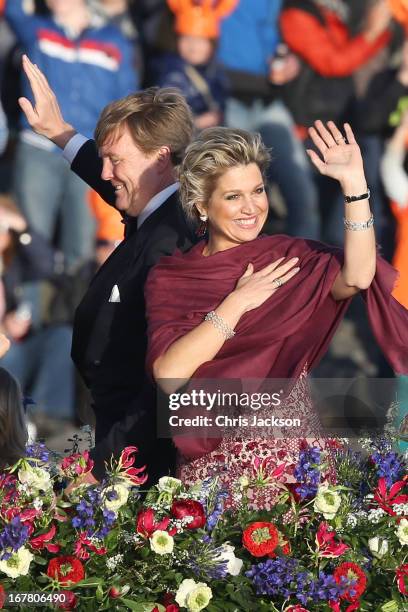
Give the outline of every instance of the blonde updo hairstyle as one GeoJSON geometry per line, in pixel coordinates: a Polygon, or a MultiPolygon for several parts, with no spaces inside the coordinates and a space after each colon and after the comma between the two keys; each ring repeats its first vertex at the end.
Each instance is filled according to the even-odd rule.
{"type": "Polygon", "coordinates": [[[223,173],[230,169],[241,165],[245,166],[253,163],[257,164],[264,179],[270,162],[270,154],[258,133],[251,133],[245,130],[222,127],[204,129],[195,140],[187,147],[185,156],[179,168],[180,194],[182,206],[186,215],[190,220],[199,221],[199,214],[198,206],[205,208],[210,199],[219,178],[223,173]]]}

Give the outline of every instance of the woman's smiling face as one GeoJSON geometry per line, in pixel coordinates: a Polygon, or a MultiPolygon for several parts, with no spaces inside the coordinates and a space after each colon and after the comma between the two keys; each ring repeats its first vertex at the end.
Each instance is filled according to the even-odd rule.
{"type": "Polygon", "coordinates": [[[219,177],[217,181],[206,208],[200,207],[200,214],[205,213],[208,217],[208,229],[209,237],[208,244],[204,251],[208,255],[231,248],[245,242],[253,240],[258,236],[267,218],[269,207],[261,170],[255,162],[248,165],[239,165],[227,170],[219,177]]]}

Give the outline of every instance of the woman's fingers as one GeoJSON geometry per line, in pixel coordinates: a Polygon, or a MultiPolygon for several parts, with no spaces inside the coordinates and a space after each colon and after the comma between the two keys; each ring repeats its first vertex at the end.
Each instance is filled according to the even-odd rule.
{"type": "Polygon", "coordinates": [[[300,267],[294,267],[286,273],[272,280],[274,287],[278,289],[280,285],[284,285],[287,282],[293,277],[300,271],[300,267]],[[279,284],[275,281],[279,279],[280,283],[279,284]]]}
{"type": "Polygon", "coordinates": [[[271,278],[274,279],[282,277],[284,275],[298,263],[299,259],[298,257],[295,257],[288,260],[288,261],[281,265],[275,268],[270,274],[271,278]]]}
{"type": "Polygon", "coordinates": [[[278,267],[282,261],[284,261],[285,257],[282,257],[277,260],[266,266],[258,271],[256,274],[259,277],[264,277],[268,275],[278,267]]]}
{"type": "Polygon", "coordinates": [[[345,123],[344,126],[345,134],[346,132],[347,142],[350,144],[355,144],[356,142],[354,135],[354,134],[350,125],[351,124],[345,123]]]}
{"type": "Polygon", "coordinates": [[[316,152],[311,149],[307,149],[306,152],[314,165],[317,168],[321,174],[325,174],[325,168],[326,164],[319,157],[316,153],[316,152]]]}
{"type": "Polygon", "coordinates": [[[333,121],[329,121],[327,124],[329,128],[334,140],[337,145],[347,144],[344,136],[336,125],[333,121]]]}
{"type": "Polygon", "coordinates": [[[327,147],[331,147],[336,145],[336,141],[331,131],[329,131],[321,120],[318,120],[314,122],[314,127],[315,129],[318,133],[321,139],[323,140],[327,147]]]}

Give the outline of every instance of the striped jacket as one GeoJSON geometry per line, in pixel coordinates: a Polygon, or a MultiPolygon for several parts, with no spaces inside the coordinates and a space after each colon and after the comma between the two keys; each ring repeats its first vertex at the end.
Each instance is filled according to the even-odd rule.
{"type": "MultiPolygon", "coordinates": [[[[25,13],[23,0],[6,0],[5,16],[23,48],[33,62],[37,64],[46,76],[59,101],[65,120],[75,126],[78,131],[89,137],[91,136],[101,110],[110,102],[135,91],[138,87],[138,77],[133,62],[134,52],[131,44],[114,25],[107,24],[93,16],[90,26],[77,36],[69,32],[58,24],[52,17],[25,13]]],[[[24,78],[23,95],[32,100],[30,87],[24,78]]],[[[23,128],[29,127],[23,117],[23,128]]]]}

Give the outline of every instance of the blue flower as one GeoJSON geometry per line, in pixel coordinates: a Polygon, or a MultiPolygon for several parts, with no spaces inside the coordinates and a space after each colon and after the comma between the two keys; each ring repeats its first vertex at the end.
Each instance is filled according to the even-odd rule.
{"type": "Polygon", "coordinates": [[[321,462],[321,452],[319,448],[313,447],[300,450],[299,459],[294,471],[294,475],[299,485],[296,489],[296,491],[302,499],[315,496],[317,492],[320,479],[320,471],[319,467],[321,462]]]}
{"type": "Polygon", "coordinates": [[[3,560],[7,560],[12,556],[13,552],[17,552],[25,543],[29,537],[29,531],[28,527],[22,523],[19,516],[16,516],[8,523],[0,534],[0,552],[1,550],[0,559],[3,560]]]}

